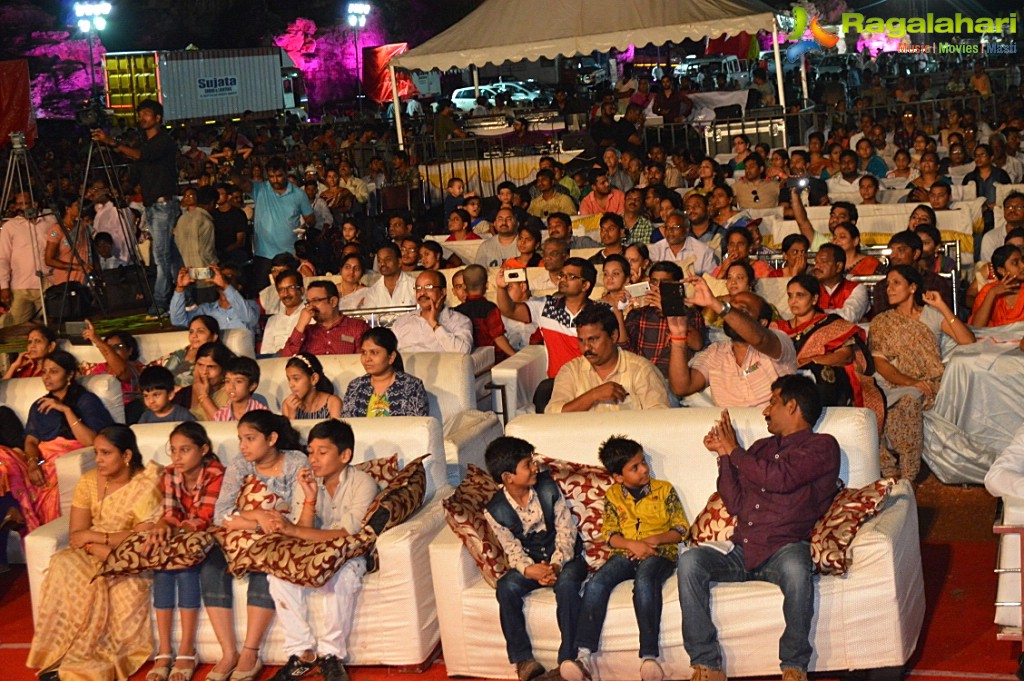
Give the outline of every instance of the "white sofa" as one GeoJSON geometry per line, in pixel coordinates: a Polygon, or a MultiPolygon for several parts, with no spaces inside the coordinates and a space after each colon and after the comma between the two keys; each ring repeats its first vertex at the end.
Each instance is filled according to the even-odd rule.
{"type": "MultiPolygon", "coordinates": [[[[406,522],[384,533],[377,541],[380,570],[365,577],[354,615],[355,625],[349,640],[350,663],[360,665],[418,666],[431,659],[440,639],[428,559],[428,545],[444,522],[441,500],[450,490],[446,483],[441,432],[435,419],[422,417],[396,417],[388,419],[364,418],[347,420],[354,428],[356,443],[353,462],[398,454],[400,466],[425,453],[437,453],[426,460],[427,488],[423,507],[406,522]]],[[[25,541],[34,618],[46,568],[53,553],[67,546],[69,518],[67,514],[30,534],[25,541]]],[[[167,464],[169,460],[166,448],[169,433],[175,424],[133,425],[144,460],[167,464]]],[[[222,462],[238,455],[236,423],[204,423],[222,462]]],[[[205,612],[201,610],[197,648],[202,662],[218,661],[220,651],[205,612]]],[[[283,650],[283,630],[276,620],[267,636],[262,655],[267,663],[282,664],[287,660],[283,650]]],[[[245,596],[247,580],[238,579],[234,586],[236,628],[241,642],[245,629],[245,596]]],[[[92,468],[95,461],[90,447],[68,456],[77,459],[79,473],[92,468]]],[[[311,609],[315,631],[323,631],[321,598],[313,595],[311,609]]],[[[316,421],[297,421],[293,423],[304,437],[316,421]]]]}
{"type": "Polygon", "coordinates": [[[529,345],[510,357],[495,365],[491,371],[492,381],[497,387],[494,393],[494,411],[503,415],[506,420],[511,420],[518,416],[534,412],[533,397],[538,386],[547,376],[547,368],[548,360],[546,347],[542,345],[529,345]]]}
{"type": "MultiPolygon", "coordinates": [[[[422,380],[428,393],[430,414],[439,419],[442,424],[449,479],[454,485],[460,481],[468,462],[482,466],[484,450],[490,441],[501,435],[502,425],[494,413],[478,411],[475,387],[476,368],[472,357],[458,353],[410,353],[403,356],[406,372],[422,380]]],[[[271,409],[279,412],[281,402],[290,394],[284,369],[289,358],[268,358],[258,360],[261,372],[261,381],[257,392],[265,397],[271,409]]],[[[324,355],[319,357],[325,373],[334,385],[336,394],[342,397],[350,381],[365,374],[358,355],[324,355]]]]}
{"type": "MultiPolygon", "coordinates": [[[[847,576],[819,578],[811,639],[815,649],[811,671],[891,668],[902,666],[915,649],[925,609],[915,498],[908,483],[898,483],[884,511],[863,525],[851,547],[852,563],[847,576]]],[[[701,445],[704,436],[721,413],[717,409],[693,409],[522,416],[507,425],[505,434],[529,440],[542,455],[599,465],[597,446],[610,435],[627,433],[645,446],[656,476],[674,483],[691,522],[702,509],[716,486],[716,458],[701,445]]],[[[515,671],[506,658],[494,589],[488,586],[455,533],[444,527],[429,547],[447,674],[494,678],[515,678],[515,671]]],[[[778,675],[778,640],[783,628],[781,592],[773,584],[751,583],[717,585],[713,591],[712,612],[721,636],[725,671],[731,677],[778,675]]],[[[817,429],[837,436],[842,449],[841,477],[854,488],[872,483],[879,475],[877,428],[871,411],[852,408],[828,409],[817,429]]],[[[596,662],[601,677],[608,679],[635,679],[639,674],[638,637],[629,584],[622,584],[613,592],[596,662]]],[[[549,669],[555,664],[559,640],[553,590],[541,589],[527,597],[525,611],[536,657],[549,669]]],[[[689,660],[683,648],[677,586],[674,576],[665,585],[661,640],[662,662],[668,679],[690,678],[689,660]]],[[[731,412],[742,445],[768,435],[760,410],[740,409],[731,412]]]]}
{"type": "MultiPolygon", "coordinates": [[[[139,346],[139,360],[145,364],[152,362],[188,345],[188,330],[176,330],[163,332],[134,334],[139,346]]],[[[249,330],[239,328],[221,331],[220,339],[226,347],[239,356],[255,357],[254,337],[249,330]]],[[[66,340],[60,340],[60,348],[69,351],[81,362],[104,362],[102,355],[92,344],[75,345],[66,340]]]]}

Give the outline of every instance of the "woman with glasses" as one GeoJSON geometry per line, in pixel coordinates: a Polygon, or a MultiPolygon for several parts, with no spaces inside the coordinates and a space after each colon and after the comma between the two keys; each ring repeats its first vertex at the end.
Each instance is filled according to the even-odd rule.
{"type": "Polygon", "coordinates": [[[145,366],[139,361],[139,346],[133,335],[125,331],[114,331],[101,338],[97,335],[91,322],[87,320],[82,337],[92,343],[103,356],[104,361],[98,363],[84,362],[79,365],[79,374],[83,376],[109,374],[115,376],[121,383],[126,422],[129,426],[136,423],[145,409],[141,399],[141,392],[139,386],[139,375],[145,366]]]}

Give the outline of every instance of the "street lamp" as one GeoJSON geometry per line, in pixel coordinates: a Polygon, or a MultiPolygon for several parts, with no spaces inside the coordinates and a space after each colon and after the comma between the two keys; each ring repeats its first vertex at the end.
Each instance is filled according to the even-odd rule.
{"type": "Polygon", "coordinates": [[[363,97],[361,85],[361,57],[359,43],[359,33],[360,29],[365,28],[368,15],[370,14],[372,7],[369,3],[361,2],[350,2],[347,6],[347,17],[348,25],[354,30],[354,38],[357,67],[357,99],[360,113],[362,113],[362,101],[363,97]]]}
{"type": "Polygon", "coordinates": [[[90,80],[91,84],[90,99],[97,96],[96,88],[95,63],[93,48],[93,44],[97,37],[97,32],[105,30],[107,23],[106,17],[112,10],[111,3],[104,1],[99,2],[76,2],[73,6],[75,15],[78,20],[77,25],[81,32],[87,34],[90,54],[89,60],[90,80]]]}

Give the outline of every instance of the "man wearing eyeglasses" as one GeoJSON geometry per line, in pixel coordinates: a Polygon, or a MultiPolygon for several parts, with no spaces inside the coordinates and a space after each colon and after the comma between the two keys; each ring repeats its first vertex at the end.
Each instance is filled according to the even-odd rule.
{"type": "Polygon", "coordinates": [[[681,211],[673,210],[667,217],[665,223],[662,228],[665,238],[650,246],[650,258],[651,262],[670,261],[680,263],[692,257],[694,261],[694,268],[697,275],[714,272],[716,265],[713,250],[688,234],[686,214],[681,211]]]}
{"type": "Polygon", "coordinates": [[[281,302],[281,308],[279,312],[270,316],[265,324],[263,339],[260,348],[260,355],[273,355],[280,351],[284,346],[291,335],[298,321],[303,305],[303,298],[305,291],[301,274],[294,270],[288,269],[278,274],[275,278],[275,287],[281,302]]]}
{"type": "Polygon", "coordinates": [[[284,356],[292,356],[300,352],[307,352],[315,355],[352,354],[359,352],[362,336],[370,327],[364,320],[345,316],[338,308],[340,297],[336,284],[328,280],[314,280],[308,286],[305,304],[300,311],[296,325],[279,355],[284,356]]]}
{"type": "Polygon", "coordinates": [[[1024,228],[1024,192],[1014,191],[1007,195],[1003,202],[1003,212],[1006,224],[1005,230],[992,229],[982,237],[980,249],[980,262],[991,262],[992,255],[996,249],[1004,244],[1006,235],[1014,229],[1024,228]]]}
{"type": "Polygon", "coordinates": [[[398,340],[399,350],[403,352],[453,352],[469,354],[473,346],[473,325],[468,317],[447,307],[445,303],[447,294],[447,279],[443,272],[436,270],[428,270],[420,273],[415,280],[415,290],[418,309],[396,319],[392,329],[398,340]]]}
{"type": "Polygon", "coordinates": [[[744,166],[744,176],[738,179],[733,186],[737,205],[745,209],[773,208],[779,206],[779,198],[780,186],[777,181],[764,179],[765,167],[765,160],[758,154],[752,154],[745,159],[744,166]]]}

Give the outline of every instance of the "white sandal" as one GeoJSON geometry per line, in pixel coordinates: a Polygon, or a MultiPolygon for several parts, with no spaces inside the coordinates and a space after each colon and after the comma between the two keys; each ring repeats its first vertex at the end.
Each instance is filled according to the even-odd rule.
{"type": "Polygon", "coordinates": [[[146,674],[145,681],[167,681],[173,665],[174,654],[160,654],[153,658],[154,664],[153,668],[146,674]],[[169,665],[157,667],[156,664],[158,660],[170,660],[169,665]]]}
{"type": "Polygon", "coordinates": [[[169,676],[172,677],[178,681],[191,681],[197,667],[197,658],[195,654],[191,655],[192,656],[179,655],[175,661],[175,665],[182,660],[191,660],[191,667],[187,669],[172,666],[169,676]]]}

